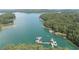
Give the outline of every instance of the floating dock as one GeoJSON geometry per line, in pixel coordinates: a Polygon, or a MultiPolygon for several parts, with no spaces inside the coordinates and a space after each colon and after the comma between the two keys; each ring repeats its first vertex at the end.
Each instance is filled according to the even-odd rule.
{"type": "Polygon", "coordinates": [[[39,44],[47,44],[53,46],[51,47],[56,47],[57,46],[57,42],[53,40],[55,39],[51,38],[52,39],[48,42],[44,42],[42,41],[42,37],[36,37],[36,38],[35,42],[39,44]]]}

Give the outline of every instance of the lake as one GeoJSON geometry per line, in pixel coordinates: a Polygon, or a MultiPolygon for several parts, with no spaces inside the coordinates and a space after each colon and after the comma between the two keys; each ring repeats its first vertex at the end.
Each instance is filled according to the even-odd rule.
{"type": "Polygon", "coordinates": [[[47,29],[43,28],[43,23],[39,17],[42,13],[28,13],[16,12],[15,15],[16,15],[15,24],[16,26],[15,27],[0,31],[0,48],[6,46],[4,45],[13,44],[19,44],[23,43],[28,44],[34,44],[35,42],[36,37],[40,36],[44,39],[41,40],[45,41],[49,41],[51,38],[55,38],[53,39],[57,42],[58,46],[65,48],[72,49],[78,49],[73,43],[68,40],[63,38],[64,37],[57,36],[53,34],[49,33],[47,29]]]}

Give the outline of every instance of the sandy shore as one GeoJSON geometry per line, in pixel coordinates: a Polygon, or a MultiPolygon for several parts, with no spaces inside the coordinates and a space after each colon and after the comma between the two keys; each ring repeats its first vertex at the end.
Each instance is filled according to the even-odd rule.
{"type": "Polygon", "coordinates": [[[50,28],[45,27],[47,26],[41,26],[44,28],[48,29],[49,32],[54,34],[57,35],[63,36],[65,39],[66,35],[66,34],[58,32],[56,32],[50,28]]]}
{"type": "Polygon", "coordinates": [[[55,35],[60,35],[66,37],[66,34],[58,32],[55,32],[55,35]]]}
{"type": "Polygon", "coordinates": [[[17,26],[14,24],[12,25],[3,26],[1,29],[3,30],[13,28],[17,26]]]}
{"type": "Polygon", "coordinates": [[[16,27],[15,22],[12,24],[0,24],[2,30],[8,29],[16,27]]]}

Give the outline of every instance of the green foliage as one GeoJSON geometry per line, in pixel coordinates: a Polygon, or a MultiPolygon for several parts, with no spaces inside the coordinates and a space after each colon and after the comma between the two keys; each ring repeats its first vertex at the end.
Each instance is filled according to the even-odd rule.
{"type": "Polygon", "coordinates": [[[77,24],[75,25],[71,25],[68,27],[67,34],[67,38],[69,39],[78,46],[79,46],[79,25],[77,24]]]}
{"type": "Polygon", "coordinates": [[[71,13],[66,13],[62,12],[64,13],[49,13],[43,14],[40,16],[44,21],[44,25],[49,28],[50,28],[56,32],[60,32],[66,34],[68,39],[70,40],[78,46],[79,46],[79,13],[75,13],[69,12],[71,13]]]}
{"type": "Polygon", "coordinates": [[[15,17],[15,15],[14,14],[10,12],[5,12],[7,13],[2,13],[4,14],[0,15],[0,24],[4,24],[13,23],[13,21],[15,17]]]}
{"type": "Polygon", "coordinates": [[[44,45],[38,44],[26,44],[22,43],[24,44],[19,44],[15,45],[15,44],[6,45],[5,47],[1,48],[1,50],[66,50],[66,48],[59,47],[51,48],[42,46],[44,45]]]}
{"type": "Polygon", "coordinates": [[[1,49],[10,50],[36,50],[43,49],[42,45],[34,44],[26,44],[22,43],[24,44],[16,44],[18,45],[11,44],[4,47],[1,49]]]}

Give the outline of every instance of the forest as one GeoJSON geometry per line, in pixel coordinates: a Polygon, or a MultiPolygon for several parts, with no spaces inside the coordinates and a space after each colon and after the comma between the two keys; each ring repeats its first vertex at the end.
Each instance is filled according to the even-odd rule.
{"type": "Polygon", "coordinates": [[[15,18],[15,15],[10,12],[7,12],[0,15],[0,24],[7,24],[12,23],[14,18],[15,18]]]}
{"type": "Polygon", "coordinates": [[[50,28],[55,32],[59,32],[63,34],[66,34],[66,38],[75,44],[79,47],[79,13],[69,12],[68,13],[64,12],[58,12],[54,13],[45,13],[40,16],[40,18],[44,20],[44,26],[48,27],[46,28],[50,28]]]}

